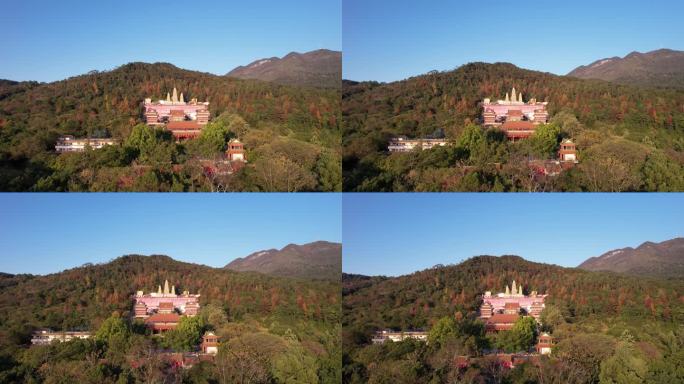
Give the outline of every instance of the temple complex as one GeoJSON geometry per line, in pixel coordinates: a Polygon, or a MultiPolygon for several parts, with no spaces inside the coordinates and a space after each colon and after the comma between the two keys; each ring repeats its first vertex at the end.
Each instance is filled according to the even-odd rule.
{"type": "Polygon", "coordinates": [[[506,93],[505,99],[492,102],[489,98],[485,98],[482,103],[482,120],[484,126],[493,126],[500,127],[506,134],[509,140],[513,141],[530,137],[534,132],[537,124],[545,124],[548,120],[548,113],[546,109],[548,102],[538,102],[533,98],[524,103],[522,93],[517,93],[514,87],[510,95],[506,93]]]}
{"type": "Polygon", "coordinates": [[[153,102],[151,98],[146,98],[144,102],[144,114],[146,123],[153,126],[162,125],[167,129],[171,131],[174,137],[178,140],[193,138],[199,136],[203,127],[207,124],[210,118],[209,106],[209,102],[198,102],[195,97],[188,102],[185,101],[182,91],[178,97],[177,89],[175,87],[171,96],[168,92],[165,100],[160,100],[153,102]]]}
{"type": "Polygon", "coordinates": [[[534,317],[537,321],[541,313],[545,306],[544,301],[547,295],[539,295],[536,291],[532,291],[529,295],[524,295],[522,285],[517,285],[514,279],[511,286],[506,286],[505,291],[494,295],[489,291],[485,292],[483,296],[483,302],[480,308],[480,318],[484,320],[491,330],[504,330],[510,327],[520,315],[528,315],[534,317]]]}
{"type": "Polygon", "coordinates": [[[169,282],[165,280],[163,290],[160,284],[157,291],[146,294],[141,290],[136,293],[133,312],[135,318],[144,319],[145,322],[154,332],[159,333],[175,328],[179,321],[181,315],[190,316],[196,316],[199,312],[199,294],[190,294],[187,290],[180,294],[176,294],[175,286],[169,287],[169,282]]]}

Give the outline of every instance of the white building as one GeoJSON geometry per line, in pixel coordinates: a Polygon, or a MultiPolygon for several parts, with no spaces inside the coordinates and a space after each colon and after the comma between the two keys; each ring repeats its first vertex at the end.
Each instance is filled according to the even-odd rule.
{"type": "Polygon", "coordinates": [[[73,339],[86,339],[92,336],[90,332],[74,331],[68,331],[56,332],[49,329],[42,329],[33,333],[31,341],[32,345],[47,345],[51,343],[56,340],[61,342],[65,341],[69,341],[73,339]]]}
{"type": "Polygon", "coordinates": [[[431,149],[437,146],[444,146],[448,143],[446,139],[409,139],[405,136],[401,136],[390,139],[388,149],[391,152],[411,152],[414,148],[419,147],[424,150],[431,149]]]}
{"type": "Polygon", "coordinates": [[[118,144],[118,140],[110,138],[84,138],[78,139],[70,135],[58,137],[55,147],[56,152],[62,153],[63,152],[83,152],[88,146],[94,149],[99,149],[107,145],[113,145],[118,144]]]}
{"type": "Polygon", "coordinates": [[[428,332],[422,331],[405,331],[397,332],[390,330],[381,330],[383,331],[378,331],[372,339],[372,344],[381,344],[387,341],[399,342],[408,339],[414,339],[422,341],[427,341],[428,332]]]}

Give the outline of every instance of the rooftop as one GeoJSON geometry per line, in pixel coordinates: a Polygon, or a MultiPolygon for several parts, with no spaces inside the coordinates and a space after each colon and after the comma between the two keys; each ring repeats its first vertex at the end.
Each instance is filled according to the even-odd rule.
{"type": "Polygon", "coordinates": [[[535,125],[532,122],[528,121],[507,121],[502,124],[501,128],[504,129],[521,130],[530,129],[534,129],[535,125]]]}
{"type": "Polygon", "coordinates": [[[158,323],[175,322],[179,322],[180,320],[180,315],[176,314],[161,314],[157,313],[152,315],[145,320],[145,323],[158,323]]]}
{"type": "Polygon", "coordinates": [[[487,323],[497,323],[510,324],[515,323],[520,316],[517,314],[493,314],[487,321],[487,323]]]}

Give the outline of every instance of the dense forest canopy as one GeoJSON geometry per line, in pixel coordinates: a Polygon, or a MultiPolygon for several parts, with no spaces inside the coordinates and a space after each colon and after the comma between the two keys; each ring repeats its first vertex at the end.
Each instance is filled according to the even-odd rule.
{"type": "Polygon", "coordinates": [[[597,80],[585,80],[520,69],[510,64],[470,63],[450,72],[435,72],[388,84],[343,81],[342,102],[344,155],[343,159],[344,189],[349,191],[458,190],[482,191],[497,190],[567,190],[576,191],[683,190],[682,165],[684,161],[684,91],[673,89],[652,89],[620,85],[597,80]],[[531,98],[549,102],[550,123],[545,132],[557,130],[549,149],[544,134],[515,144],[507,142],[501,132],[495,129],[474,131],[481,114],[479,104],[484,98],[501,99],[513,87],[523,93],[525,101],[531,98]],[[578,144],[580,165],[559,177],[530,185],[528,168],[516,166],[527,158],[554,158],[561,137],[571,137],[578,144]],[[394,136],[425,137],[441,127],[454,147],[387,155],[387,141],[394,136]],[[504,164],[503,168],[494,168],[493,163],[504,164]]]}
{"type": "Polygon", "coordinates": [[[339,91],[280,85],[253,80],[244,80],[185,70],[166,63],[130,63],[108,72],[93,72],[53,83],[5,82],[0,84],[0,190],[210,190],[212,181],[205,178],[194,159],[218,157],[225,148],[225,141],[236,136],[245,143],[250,164],[231,178],[227,190],[339,190],[341,186],[340,164],[339,91]],[[159,135],[147,156],[141,156],[140,149],[126,141],[142,121],[142,102],[144,98],[163,99],[175,86],[187,99],[207,100],[212,117],[220,121],[199,138],[183,144],[175,144],[168,135],[159,135]],[[66,134],[82,137],[113,137],[125,141],[121,146],[88,153],[58,155],[53,152],[56,138],[66,134]]]}
{"type": "MultiPolygon", "coordinates": [[[[288,382],[287,377],[312,377],[319,382],[339,382],[340,346],[340,302],[339,283],[335,282],[272,277],[252,272],[239,272],[176,261],[166,256],[146,256],[128,255],[100,265],[88,265],[45,276],[21,275],[0,275],[0,382],[23,381],[54,382],[59,377],[70,381],[79,377],[79,356],[93,354],[105,359],[87,366],[88,375],[100,372],[100,379],[87,378],[88,382],[131,382],[139,379],[143,373],[129,359],[143,350],[162,348],[179,351],[195,349],[202,329],[212,329],[223,339],[223,348],[214,365],[202,365],[189,371],[170,373],[159,367],[154,370],[163,378],[197,375],[221,382],[245,382],[224,375],[242,373],[239,364],[257,370],[264,379],[251,382],[288,382]],[[182,331],[170,334],[163,338],[153,337],[138,324],[129,319],[137,290],[152,291],[166,279],[178,290],[200,294],[201,315],[185,326],[195,330],[190,340],[182,331]],[[98,345],[77,341],[48,347],[27,347],[32,330],[46,326],[55,330],[89,330],[97,333],[98,345]],[[110,332],[113,325],[126,331],[126,342],[102,341],[101,334],[110,332]],[[297,374],[288,371],[288,365],[302,370],[297,374]],[[45,372],[49,366],[56,372],[45,372]]],[[[145,364],[155,362],[154,355],[147,355],[145,364]]]]}
{"type": "Polygon", "coordinates": [[[462,380],[466,382],[564,382],[589,383],[598,382],[598,372],[604,370],[605,377],[612,377],[612,364],[621,359],[631,359],[644,368],[639,373],[642,382],[665,382],[669,378],[684,379],[684,371],[672,364],[678,356],[684,356],[684,281],[651,279],[588,271],[530,262],[516,256],[479,256],[454,266],[440,266],[401,277],[376,279],[369,285],[343,292],[343,309],[344,379],[348,383],[396,381],[422,383],[462,380]],[[478,356],[493,348],[517,350],[506,333],[484,337],[483,325],[477,318],[484,291],[500,292],[513,280],[522,285],[525,295],[534,290],[548,295],[542,318],[543,329],[552,332],[557,346],[549,359],[543,359],[541,366],[523,365],[508,373],[492,371],[493,367],[474,366],[460,370],[453,362],[456,355],[478,356]],[[446,341],[439,343],[423,343],[412,341],[370,346],[370,337],[374,331],[386,328],[401,330],[421,328],[430,330],[431,337],[446,341]],[[596,362],[588,356],[595,352],[601,355],[596,362]],[[548,381],[539,378],[545,374],[548,381]]]}

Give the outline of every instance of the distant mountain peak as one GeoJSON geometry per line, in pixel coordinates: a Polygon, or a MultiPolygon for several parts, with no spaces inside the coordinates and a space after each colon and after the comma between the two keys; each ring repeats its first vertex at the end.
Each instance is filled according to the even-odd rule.
{"type": "Polygon", "coordinates": [[[591,64],[578,67],[571,71],[567,76],[589,79],[599,79],[624,84],[647,86],[672,87],[684,88],[684,52],[663,48],[645,53],[633,51],[622,58],[618,57],[605,58],[595,61],[591,64]]]}
{"type": "Polygon", "coordinates": [[[320,49],[304,53],[291,52],[281,58],[275,57],[258,59],[245,66],[240,66],[230,71],[226,76],[246,79],[254,79],[288,85],[310,86],[328,88],[339,88],[341,83],[341,52],[324,49],[320,49]]]}
{"type": "Polygon", "coordinates": [[[318,241],[300,245],[292,243],[288,244],[279,250],[271,249],[255,252],[245,257],[235,259],[224,267],[236,271],[251,271],[280,276],[328,279],[339,279],[341,271],[341,244],[324,241],[318,241]]]}
{"type": "Polygon", "coordinates": [[[596,271],[609,271],[636,275],[658,277],[684,277],[684,238],[680,237],[658,243],[647,241],[635,248],[628,247],[609,251],[597,257],[591,257],[578,266],[578,268],[596,271]]]}

